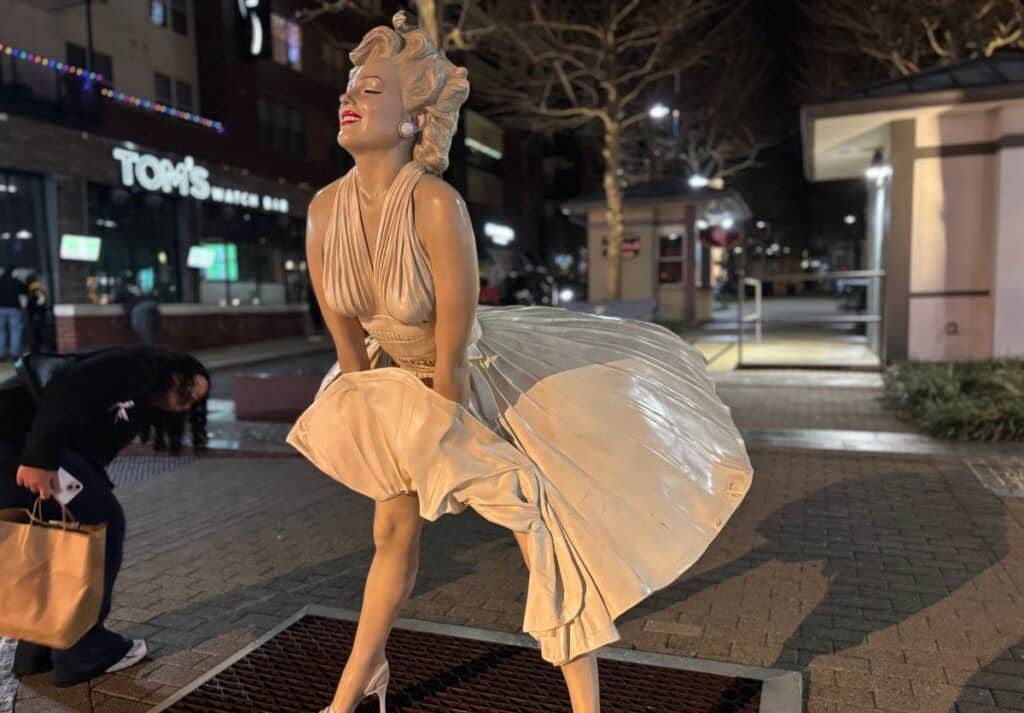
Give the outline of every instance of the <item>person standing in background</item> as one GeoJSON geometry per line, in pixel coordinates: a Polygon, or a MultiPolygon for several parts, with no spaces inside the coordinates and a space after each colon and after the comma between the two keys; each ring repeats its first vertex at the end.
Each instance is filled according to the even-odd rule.
{"type": "Polygon", "coordinates": [[[160,315],[158,303],[155,297],[150,295],[143,295],[142,291],[129,273],[113,295],[113,302],[121,304],[133,331],[143,345],[152,346],[157,344],[160,322],[160,315]]]}
{"type": "Polygon", "coordinates": [[[27,286],[13,275],[14,266],[6,265],[0,279],[0,360],[14,360],[21,356],[23,319],[22,318],[22,307],[20,297],[27,294],[27,286]]]}
{"type": "Polygon", "coordinates": [[[32,273],[26,280],[28,301],[26,307],[26,312],[30,352],[35,353],[48,349],[56,349],[55,341],[51,335],[51,328],[48,294],[42,281],[36,273],[32,273]]]}

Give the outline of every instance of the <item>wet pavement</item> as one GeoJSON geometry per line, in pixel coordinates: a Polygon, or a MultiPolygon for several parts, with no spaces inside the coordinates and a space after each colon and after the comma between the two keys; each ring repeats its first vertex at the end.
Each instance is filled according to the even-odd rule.
{"type": "Polygon", "coordinates": [[[213,369],[211,397],[215,399],[233,400],[234,396],[234,379],[239,376],[257,376],[262,375],[275,376],[307,374],[324,375],[335,361],[333,351],[325,350],[321,352],[266,361],[259,363],[213,369]]]}
{"type": "MultiPolygon", "coordinates": [[[[620,619],[621,648],[799,671],[805,676],[805,713],[992,713],[1024,709],[1024,499],[1012,496],[1017,483],[1024,483],[1024,444],[958,444],[928,438],[887,412],[877,373],[766,371],[715,375],[716,386],[744,434],[755,469],[754,484],[743,505],[696,566],[620,619]]],[[[241,374],[324,373],[332,360],[328,352],[217,370],[210,422],[212,445],[239,454],[263,453],[263,457],[225,457],[169,462],[123,462],[119,492],[130,522],[124,572],[118,585],[111,626],[149,641],[153,660],[88,685],[58,692],[42,676],[25,679],[16,712],[142,713],[308,604],[358,609],[372,550],[372,503],[323,476],[299,457],[265,457],[293,452],[282,440],[289,425],[236,422],[232,410],[232,378],[241,374]]],[[[441,519],[425,527],[419,580],[401,616],[507,632],[520,632],[527,574],[513,537],[470,513],[441,519]]]]}
{"type": "MultiPolygon", "coordinates": [[[[806,685],[806,713],[909,713],[996,713],[1020,693],[1024,666],[1024,501],[991,494],[959,459],[751,447],[754,485],[741,507],[698,563],[677,581],[620,617],[617,648],[802,672],[806,685]]],[[[137,667],[70,689],[53,689],[42,675],[23,680],[15,713],[143,713],[309,604],[358,610],[372,547],[373,504],[321,474],[300,458],[220,458],[198,459],[118,487],[129,525],[124,569],[118,583],[110,625],[127,635],[147,638],[153,658],[137,667]]],[[[510,534],[469,512],[443,518],[424,527],[418,581],[401,617],[513,633],[521,631],[528,572],[510,534]]]]}

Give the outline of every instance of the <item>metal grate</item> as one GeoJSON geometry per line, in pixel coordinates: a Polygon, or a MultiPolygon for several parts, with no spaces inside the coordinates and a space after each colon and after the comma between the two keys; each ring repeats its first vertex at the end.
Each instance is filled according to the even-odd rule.
{"type": "Polygon", "coordinates": [[[177,456],[161,455],[145,456],[123,455],[114,459],[107,468],[108,476],[115,485],[124,485],[137,483],[162,474],[185,466],[195,462],[196,458],[192,456],[177,456]]]}
{"type": "MultiPolygon", "coordinates": [[[[392,674],[386,701],[388,713],[568,713],[570,705],[560,670],[543,661],[536,649],[395,627],[387,645],[392,674]]],[[[171,704],[157,709],[177,713],[315,713],[329,703],[353,640],[356,624],[350,621],[307,614],[171,704]]],[[[600,659],[602,709],[619,713],[757,713],[760,708],[762,681],[627,662],[600,659]]],[[[376,697],[365,700],[356,713],[377,713],[376,697]]]]}

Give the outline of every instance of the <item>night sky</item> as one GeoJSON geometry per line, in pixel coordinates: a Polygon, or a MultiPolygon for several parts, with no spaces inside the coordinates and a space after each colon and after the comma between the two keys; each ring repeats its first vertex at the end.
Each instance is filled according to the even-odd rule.
{"type": "Polygon", "coordinates": [[[862,214],[865,197],[862,181],[846,181],[812,184],[804,177],[800,123],[801,90],[799,82],[799,71],[805,50],[801,42],[801,34],[807,30],[796,0],[751,0],[749,14],[755,38],[762,43],[768,64],[768,84],[763,112],[766,120],[780,121],[779,141],[761,154],[762,165],[737,177],[734,185],[742,192],[755,214],[755,219],[761,218],[773,222],[775,238],[790,241],[794,246],[805,245],[812,235],[824,237],[848,237],[850,229],[841,222],[847,213],[862,214]]]}

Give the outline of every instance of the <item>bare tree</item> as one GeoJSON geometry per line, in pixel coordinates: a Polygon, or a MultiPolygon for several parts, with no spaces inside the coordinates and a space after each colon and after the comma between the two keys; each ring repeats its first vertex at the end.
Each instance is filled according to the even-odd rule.
{"type": "Polygon", "coordinates": [[[779,123],[765,108],[767,62],[759,45],[741,28],[718,33],[729,40],[722,41],[710,61],[687,73],[676,75],[670,113],[662,118],[638,123],[630,133],[627,143],[624,176],[628,182],[653,179],[671,175],[701,175],[713,182],[731,177],[756,166],[759,153],[780,131],[779,123]]]}
{"type": "MultiPolygon", "coordinates": [[[[485,0],[411,0],[417,24],[429,33],[436,45],[446,51],[457,50],[468,51],[495,29],[489,10],[491,4],[485,0]]],[[[349,11],[366,16],[373,15],[373,8],[367,0],[319,0],[309,6],[297,11],[294,18],[301,23],[310,23],[321,17],[349,11]]],[[[330,37],[337,45],[337,38],[330,37]]],[[[345,47],[350,49],[349,45],[343,43],[345,47]]]]}
{"type": "Polygon", "coordinates": [[[851,84],[844,76],[849,73],[861,78],[865,73],[864,57],[874,64],[877,72],[894,76],[908,76],[930,66],[991,55],[1002,48],[1024,48],[1024,6],[1017,0],[829,0],[801,0],[802,10],[809,21],[814,41],[804,66],[803,83],[808,88],[822,94],[851,84]]]}
{"type": "MultiPolygon", "coordinates": [[[[611,300],[621,295],[621,246],[624,233],[622,195],[625,174],[634,153],[630,138],[647,118],[648,104],[656,89],[669,78],[682,76],[710,60],[716,35],[736,17],[747,0],[593,0],[585,3],[556,0],[505,1],[497,0],[413,0],[418,21],[444,50],[468,50],[484,61],[474,63],[471,80],[474,92],[489,104],[489,114],[505,126],[545,133],[595,124],[600,129],[609,230],[607,292],[611,300]]],[[[752,161],[758,145],[754,137],[705,108],[687,112],[685,163],[718,176],[736,172],[752,161]]],[[[307,22],[326,14],[352,9],[365,14],[369,8],[359,0],[322,0],[296,16],[307,22]]]]}
{"type": "MultiPolygon", "coordinates": [[[[621,249],[623,234],[623,200],[624,150],[629,140],[630,130],[648,119],[648,105],[659,83],[702,64],[710,55],[708,38],[733,15],[723,10],[724,0],[597,0],[586,2],[565,2],[561,0],[532,0],[527,3],[504,3],[495,17],[497,29],[476,50],[496,71],[477,73],[474,88],[487,99],[491,115],[506,125],[547,133],[597,124],[601,132],[607,222],[609,227],[607,293],[610,300],[621,296],[621,249]]],[[[727,3],[734,14],[743,3],[727,3]]]]}
{"type": "Polygon", "coordinates": [[[295,11],[293,19],[300,24],[311,28],[318,32],[327,44],[337,49],[347,52],[355,48],[355,44],[351,39],[338,36],[332,29],[323,22],[322,18],[347,12],[360,16],[369,17],[372,13],[370,5],[364,0],[317,0],[308,6],[295,11]]]}

